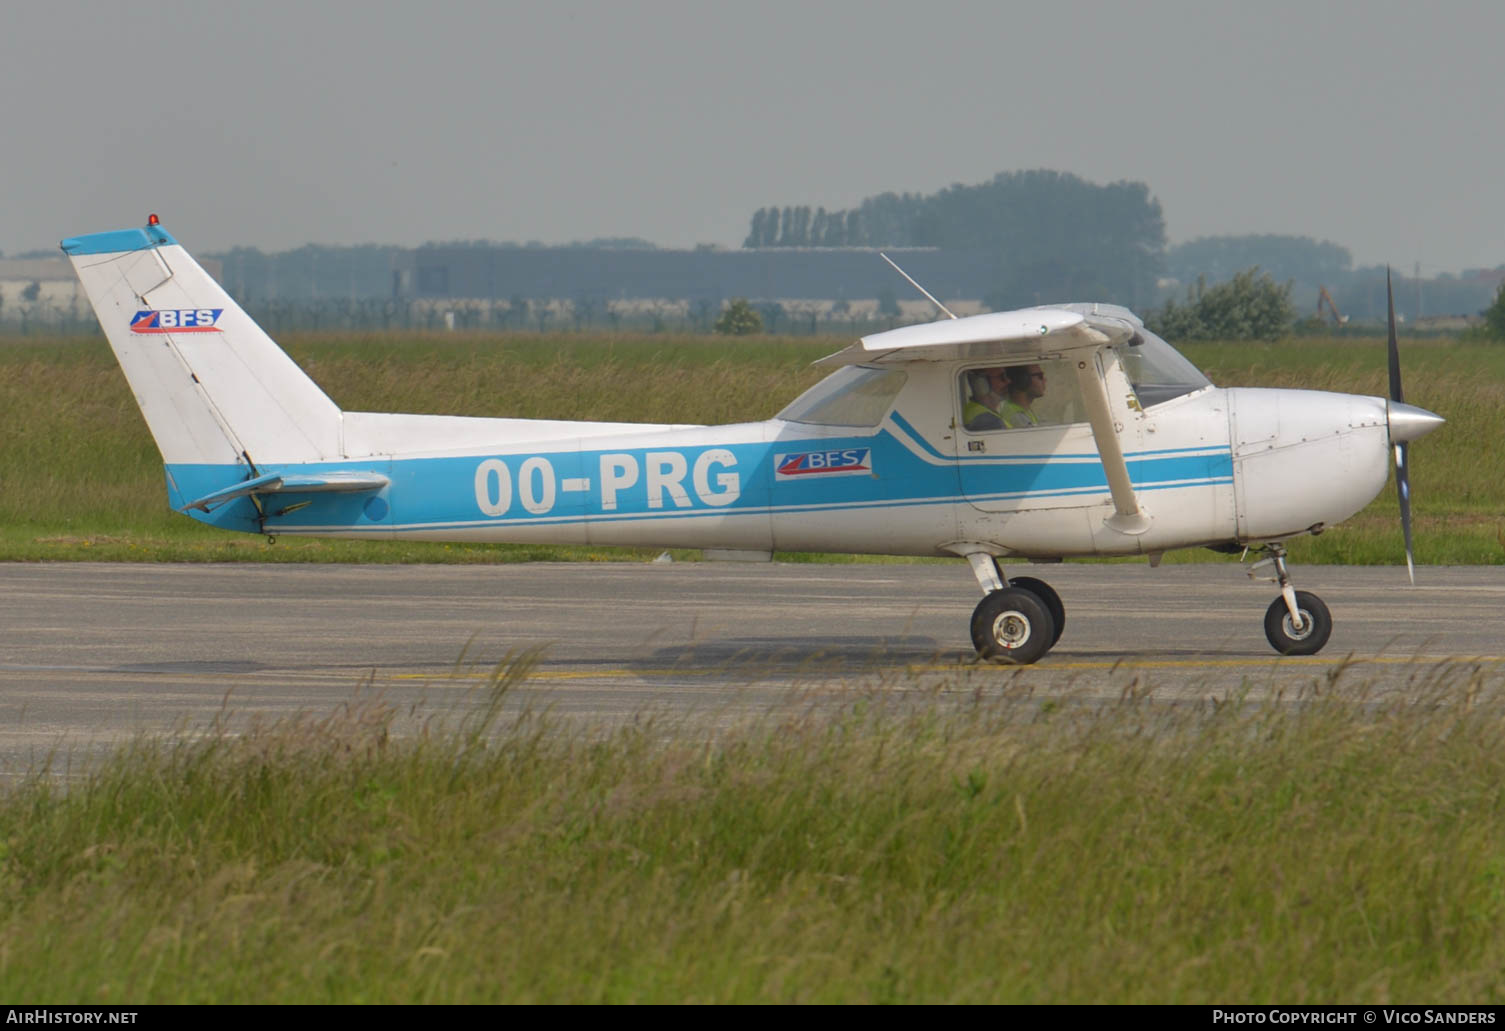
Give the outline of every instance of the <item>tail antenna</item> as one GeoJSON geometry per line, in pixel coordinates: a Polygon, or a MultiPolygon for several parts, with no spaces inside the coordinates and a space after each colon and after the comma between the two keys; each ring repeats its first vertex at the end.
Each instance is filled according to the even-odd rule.
{"type": "Polygon", "coordinates": [[[896,263],[884,253],[880,252],[880,257],[898,272],[906,280],[919,291],[949,318],[954,320],[959,317],[945,307],[942,303],[911,277],[896,263]]]}

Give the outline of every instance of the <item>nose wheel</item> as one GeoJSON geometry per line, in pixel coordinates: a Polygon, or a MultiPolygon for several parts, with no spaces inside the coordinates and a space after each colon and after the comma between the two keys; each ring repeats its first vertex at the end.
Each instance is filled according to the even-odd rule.
{"type": "Polygon", "coordinates": [[[1293,589],[1285,559],[1286,552],[1282,544],[1274,543],[1266,547],[1268,557],[1255,564],[1250,570],[1251,577],[1260,575],[1267,566],[1273,568],[1273,576],[1265,577],[1279,582],[1281,595],[1272,602],[1266,611],[1264,625],[1267,638],[1274,649],[1284,655],[1313,655],[1327,644],[1332,628],[1331,616],[1325,603],[1314,593],[1293,589]]]}
{"type": "Polygon", "coordinates": [[[1276,598],[1267,609],[1264,625],[1267,638],[1276,651],[1286,655],[1311,655],[1317,653],[1327,642],[1332,629],[1331,618],[1327,607],[1317,595],[1305,591],[1295,591],[1296,607],[1302,623],[1298,626],[1284,598],[1276,598]]]}

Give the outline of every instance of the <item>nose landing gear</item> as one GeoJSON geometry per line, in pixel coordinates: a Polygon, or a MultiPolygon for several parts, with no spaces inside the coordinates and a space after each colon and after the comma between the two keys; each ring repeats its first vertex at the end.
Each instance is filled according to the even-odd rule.
{"type": "Polygon", "coordinates": [[[1284,545],[1277,542],[1265,546],[1268,557],[1257,562],[1248,572],[1251,577],[1278,581],[1282,596],[1273,601],[1266,611],[1264,625],[1267,638],[1274,649],[1284,655],[1316,655],[1326,644],[1333,628],[1329,609],[1316,594],[1293,589],[1285,559],[1286,553],[1284,545]]]}

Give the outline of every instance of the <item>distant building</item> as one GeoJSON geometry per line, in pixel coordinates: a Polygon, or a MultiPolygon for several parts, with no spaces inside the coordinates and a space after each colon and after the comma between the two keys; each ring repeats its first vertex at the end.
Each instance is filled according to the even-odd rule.
{"type": "MultiPolygon", "coordinates": [[[[0,259],[0,318],[15,318],[19,310],[30,309],[40,313],[62,313],[69,317],[92,318],[92,310],[68,259],[60,258],[0,259]]],[[[211,275],[218,279],[220,274],[220,263],[211,258],[200,262],[211,275]]]]}

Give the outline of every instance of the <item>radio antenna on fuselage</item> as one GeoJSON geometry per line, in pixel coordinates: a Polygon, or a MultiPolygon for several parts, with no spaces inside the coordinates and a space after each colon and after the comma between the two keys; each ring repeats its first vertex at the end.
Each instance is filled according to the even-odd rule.
{"type": "Polygon", "coordinates": [[[883,252],[879,252],[881,258],[885,261],[928,299],[943,313],[949,318],[954,320],[959,317],[945,307],[942,303],[911,277],[896,263],[883,252]]]}

